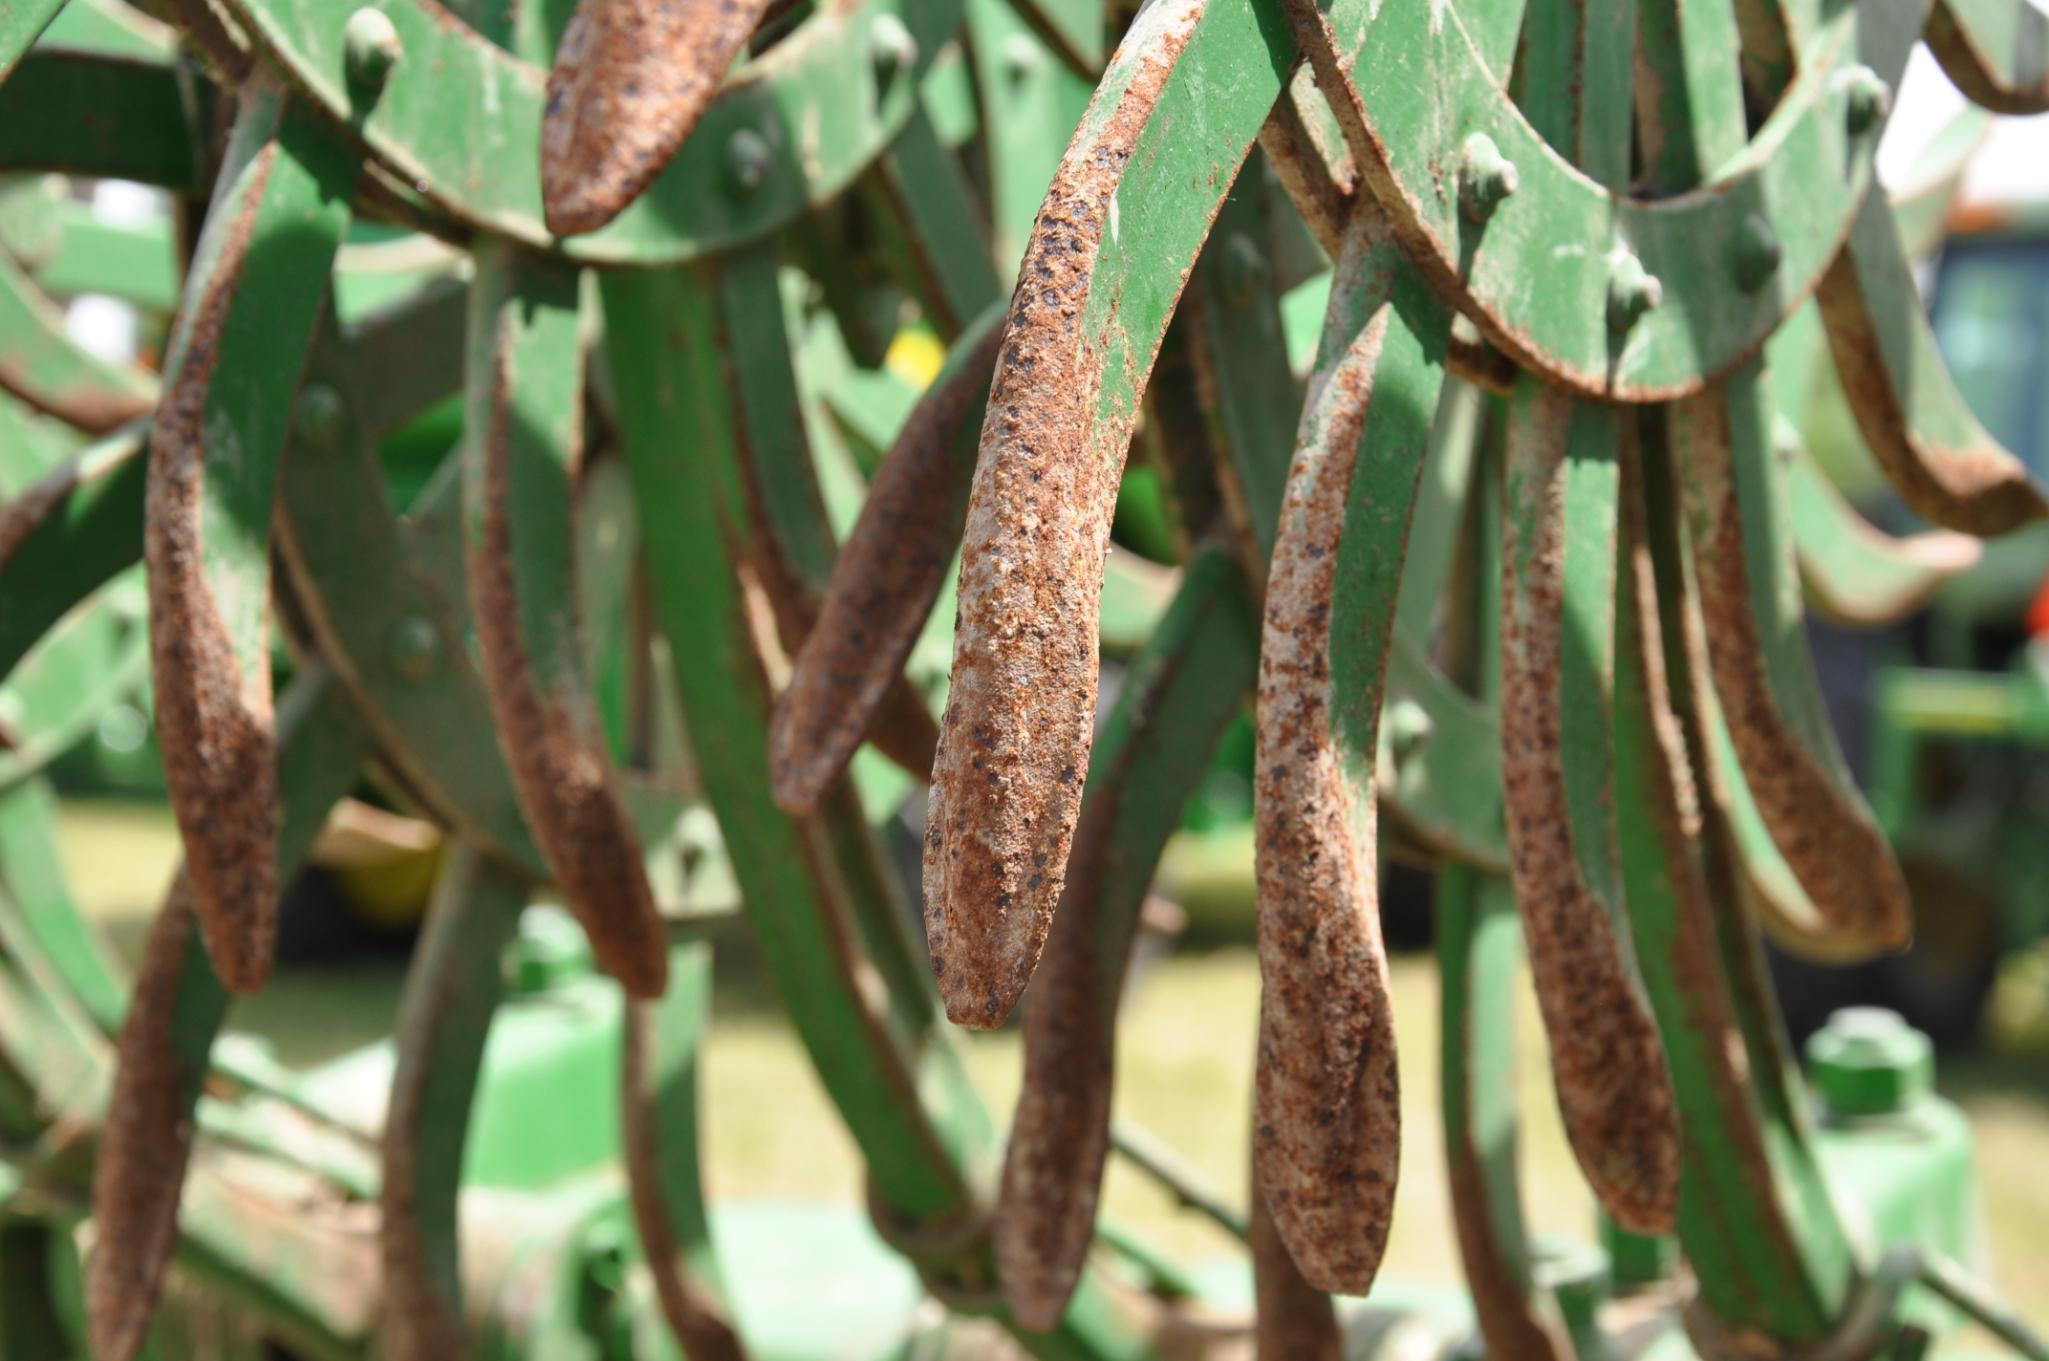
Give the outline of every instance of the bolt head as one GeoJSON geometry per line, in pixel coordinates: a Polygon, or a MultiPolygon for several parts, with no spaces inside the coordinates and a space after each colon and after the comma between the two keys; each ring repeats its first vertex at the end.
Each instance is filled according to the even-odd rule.
{"type": "Polygon", "coordinates": [[[365,6],[354,11],[346,22],[344,33],[344,55],[345,73],[351,85],[372,90],[380,88],[403,55],[402,41],[390,18],[380,10],[365,6]]]}
{"type": "Polygon", "coordinates": [[[1490,136],[1482,131],[1466,138],[1461,148],[1458,183],[1461,210],[1468,219],[1476,223],[1485,222],[1505,200],[1513,196],[1519,187],[1519,172],[1513,162],[1507,159],[1490,136]]]}
{"type": "Polygon", "coordinates": [[[918,42],[900,17],[892,13],[883,13],[873,22],[869,32],[869,48],[878,86],[886,87],[898,72],[908,69],[915,61],[918,53],[918,42]]]}
{"type": "Polygon", "coordinates": [[[394,672],[405,681],[416,684],[424,682],[434,674],[440,657],[441,647],[439,634],[430,619],[418,614],[409,614],[396,621],[387,643],[387,659],[394,672]]]}
{"type": "Polygon", "coordinates": [[[732,186],[741,193],[751,193],[765,183],[771,170],[773,153],[767,138],[754,128],[741,128],[732,134],[726,146],[726,167],[732,186]]]}
{"type": "Polygon", "coordinates": [[[313,382],[307,384],[300,393],[296,405],[295,426],[300,439],[310,447],[324,450],[333,448],[339,441],[345,417],[344,403],[339,393],[326,383],[313,382]]]}
{"type": "Polygon", "coordinates": [[[1386,718],[1390,749],[1398,764],[1406,762],[1427,744],[1434,731],[1434,723],[1428,711],[1414,699],[1402,698],[1389,707],[1386,718]]]}
{"type": "Polygon", "coordinates": [[[1933,1089],[1933,1054],[1931,1040],[1897,1014],[1881,1008],[1859,1007],[1839,1010],[1808,1041],[1806,1053],[1813,1080],[1829,1113],[1841,1117],[1882,1115],[1904,1111],[1926,1097],[1933,1089]]]}
{"type": "Polygon", "coordinates": [[[1783,248],[1770,223],[1760,214],[1752,214],[1742,223],[1736,240],[1735,271],[1738,284],[1746,292],[1757,292],[1776,274],[1782,260],[1783,248]]]}
{"type": "Polygon", "coordinates": [[[1630,252],[1624,250],[1616,256],[1611,270],[1607,303],[1608,322],[1616,330],[1627,330],[1642,316],[1658,307],[1662,301],[1663,291],[1661,279],[1645,269],[1640,259],[1630,252]]]}
{"type": "Polygon", "coordinates": [[[1881,123],[1890,110],[1892,91],[1887,82],[1868,66],[1853,65],[1841,72],[1837,80],[1844,98],[1846,127],[1853,136],[1868,132],[1881,123]]]}

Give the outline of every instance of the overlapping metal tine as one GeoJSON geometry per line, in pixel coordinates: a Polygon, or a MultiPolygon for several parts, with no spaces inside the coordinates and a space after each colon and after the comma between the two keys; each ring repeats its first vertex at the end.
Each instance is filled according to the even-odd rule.
{"type": "Polygon", "coordinates": [[[1900,496],[1919,515],[1941,527],[1981,536],[1999,535],[2049,515],[2049,501],[2023,461],[2001,446],[1977,420],[1954,385],[1934,339],[1882,190],[1874,188],[1858,211],[1847,244],[1821,279],[1817,294],[1837,372],[1868,447],[1900,496]]]}
{"type": "Polygon", "coordinates": [[[633,1216],[664,1319],[691,1361],[741,1361],[747,1351],[722,1299],[699,1182],[696,1118],[697,1049],[709,1017],[710,955],[699,945],[671,958],[671,988],[660,1003],[629,1002],[624,1016],[621,1058],[621,1135],[633,1216]]]}
{"type": "MultiPolygon", "coordinates": [[[[181,870],[152,929],[117,1043],[117,1070],[94,1170],[93,1215],[97,1237],[85,1271],[86,1314],[92,1354],[101,1361],[129,1361],[143,1344],[175,1242],[179,1200],[192,1145],[195,1105],[206,1075],[208,1055],[230,1000],[191,930],[195,914],[185,873],[181,870]]],[[[348,791],[370,749],[369,735],[330,672],[313,660],[303,664],[279,703],[278,783],[283,796],[276,856],[281,874],[296,869],[332,805],[348,791]]]]}
{"type": "MultiPolygon", "coordinates": [[[[716,333],[715,302],[698,270],[602,280],[622,439],[640,505],[662,513],[668,531],[645,543],[655,604],[672,649],[694,648],[702,663],[672,672],[708,803],[720,821],[765,965],[867,1163],[874,1205],[922,1268],[989,1282],[993,1276],[985,1224],[968,1172],[986,1154],[987,1117],[942,1031],[921,968],[894,966],[878,936],[904,927],[900,904],[877,889],[874,843],[843,781],[828,816],[790,817],[772,802],[765,755],[770,694],[756,621],[731,564],[748,556],[753,526],[742,501],[725,389],[707,338],[716,333]]],[[[1047,1354],[1116,1354],[1141,1347],[1136,1325],[1085,1279],[1056,1331],[1024,1335],[1047,1354]]]]}
{"type": "Polygon", "coordinates": [[[292,106],[281,84],[267,77],[246,86],[227,158],[195,254],[171,348],[164,395],[151,429],[146,534],[156,726],[170,799],[188,855],[187,872],[196,922],[225,985],[237,993],[258,989],[268,975],[275,929],[277,796],[268,620],[271,505],[300,366],[323,300],[361,161],[311,115],[292,106]]]}
{"type": "Polygon", "coordinates": [[[1844,497],[1797,435],[1781,431],[1788,458],[1786,485],[1800,576],[1813,607],[1836,622],[1857,627],[1877,627],[1895,623],[1916,611],[1942,583],[1976,565],[1983,555],[1981,540],[1942,529],[1896,536],[1873,525],[1844,497]]]}
{"type": "Polygon", "coordinates": [[[391,503],[374,437],[379,409],[411,410],[429,393],[442,399],[460,389],[466,291],[434,288],[387,316],[358,325],[343,339],[338,328],[326,328],[307,361],[306,406],[280,477],[278,556],[290,582],[299,626],[355,697],[360,714],[378,736],[382,764],[434,821],[541,876],[547,871],[526,824],[494,727],[485,686],[466,641],[469,613],[463,568],[460,455],[447,457],[401,517],[391,503]],[[445,351],[432,360],[417,357],[403,377],[388,373],[417,342],[412,337],[445,342],[445,351]]]}
{"type": "MultiPolygon", "coordinates": [[[[1437,879],[1435,932],[1440,976],[1439,1072],[1447,1179],[1454,1229],[1478,1329],[1491,1352],[1541,1361],[1570,1361],[1574,1352],[1560,1320],[1543,1305],[1533,1274],[1519,1187],[1517,1086],[1511,1064],[1516,1050],[1515,980],[1523,955],[1519,914],[1504,868],[1489,874],[1454,859],[1443,865],[1437,879]]],[[[1498,696],[1502,464],[1499,441],[1484,427],[1468,432],[1474,443],[1466,472],[1446,489],[1458,493],[1464,524],[1443,526],[1447,541],[1436,548],[1445,570],[1437,573],[1419,535],[1405,572],[1397,634],[1424,631],[1427,617],[1408,593],[1419,582],[1429,587],[1428,603],[1445,595],[1443,656],[1447,669],[1490,709],[1498,696]]],[[[1476,397],[1449,384],[1432,440],[1445,437],[1446,415],[1476,397]]]]}
{"type": "Polygon", "coordinates": [[[2023,0],[1938,0],[1929,14],[1923,36],[1952,83],[1976,104],[1998,113],[2027,116],[2049,111],[2049,17],[2023,0]]]}
{"type": "Polygon", "coordinates": [[[1357,168],[1326,98],[1315,82],[1315,72],[1306,62],[1296,68],[1281,99],[1277,101],[1259,133],[1259,144],[1282,186],[1325,254],[1334,261],[1341,252],[1346,225],[1359,192],[1357,168]]]}
{"type": "Polygon", "coordinates": [[[1254,677],[1257,638],[1243,574],[1227,549],[1211,544],[1187,564],[1174,604],[1132,666],[1094,752],[1067,880],[1025,1014],[1025,1077],[1009,1141],[994,1225],[998,1264],[1006,1298],[1025,1327],[1050,1328],[1064,1312],[1086,1261],[1109,1140],[1116,1015],[1143,905],[1158,861],[1190,791],[1201,781],[1224,729],[1240,712],[1254,677]]]}
{"type": "Polygon", "coordinates": [[[0,630],[0,674],[10,673],[26,652],[79,601],[136,560],[141,541],[146,437],[139,427],[104,438],[56,465],[0,508],[0,630]]]}
{"type": "Polygon", "coordinates": [[[1711,675],[1746,782],[1780,850],[1829,930],[1876,951],[1898,947],[1911,936],[1912,910],[1904,879],[1837,751],[1799,628],[1800,595],[1784,507],[1756,365],[1671,409],[1669,444],[1682,465],[1694,580],[1704,621],[1711,675]]]}
{"type": "Polygon", "coordinates": [[[1133,22],[1062,161],[1027,250],[994,380],[967,520],[952,684],[927,815],[924,881],[928,948],[948,1016],[963,1025],[993,1027],[1010,1012],[1037,963],[1061,890],[1093,734],[1102,576],[1110,519],[1138,405],[1168,319],[1218,206],[1278,93],[1293,54],[1273,51],[1248,0],[1171,0],[1150,6],[1133,22]],[[1176,117],[1200,102],[1204,140],[1191,145],[1176,117]]]}
{"type": "Polygon", "coordinates": [[[1002,340],[1003,308],[986,311],[950,349],[946,362],[899,432],[873,478],[856,524],[839,552],[825,596],[796,656],[789,682],[778,699],[769,741],[776,800],[788,810],[809,810],[842,772],[905,663],[945,580],[960,535],[991,372],[1002,340]]]}
{"type": "MultiPolygon", "coordinates": [[[[834,543],[819,484],[811,435],[806,426],[784,323],[776,258],[772,247],[758,246],[735,250],[702,269],[717,299],[720,358],[732,396],[726,418],[742,456],[737,472],[752,530],[745,570],[771,611],[784,654],[797,654],[812,630],[834,571],[834,543]]],[[[864,730],[876,749],[918,780],[930,778],[938,727],[923,697],[898,668],[878,693],[864,730]]]]}
{"type": "Polygon", "coordinates": [[[459,1202],[466,1134],[488,1033],[502,993],[505,949],[515,933],[530,888],[525,877],[459,841],[447,852],[411,960],[393,1034],[395,1057],[381,1141],[378,1236],[383,1277],[382,1344],[393,1361],[450,1361],[467,1353],[461,1282],[459,1202]]]}
{"type": "Polygon", "coordinates": [[[1253,1162],[1269,1212],[1307,1280],[1321,1290],[1363,1295],[1375,1277],[1390,1225],[1399,1153],[1399,1095],[1386,960],[1380,936],[1373,772],[1384,677],[1410,520],[1443,370],[1450,319],[1404,258],[1380,214],[1361,204],[1341,253],[1269,570],[1261,651],[1255,774],[1256,858],[1262,998],[1253,1162]]]}
{"type": "MultiPolygon", "coordinates": [[[[1567,1137],[1595,1195],[1618,1223],[1641,1232],[1669,1232],[1677,1205],[1679,1152],[1673,1093],[1654,1022],[1631,968],[1622,917],[1609,776],[1608,698],[1613,673],[1618,413],[1587,405],[1524,377],[1511,400],[1507,437],[1500,719],[1511,866],[1567,1137]]],[[[1532,7],[1522,47],[1523,108],[1533,125],[1593,178],[1612,187],[1629,178],[1637,16],[1632,6],[1532,7]]]]}
{"type": "Polygon", "coordinates": [[[771,0],[581,0],[558,46],[549,76],[541,134],[541,187],[545,218],[549,231],[567,236],[597,230],[622,213],[665,169],[704,112],[771,0]]]}
{"type": "Polygon", "coordinates": [[[1343,1354],[1343,1340],[1332,1298],[1305,1279],[1270,1214],[1255,1170],[1251,1178],[1248,1246],[1254,1287],[1256,1361],[1339,1361],[1343,1354]]]}
{"type": "Polygon", "coordinates": [[[1617,918],[1606,734],[1615,556],[1615,415],[1530,383],[1517,391],[1508,432],[1500,712],[1511,862],[1565,1130],[1589,1183],[1616,1222],[1645,1233],[1670,1231],[1677,1202],[1679,1151],[1672,1088],[1655,1025],[1629,966],[1617,918]]]}
{"type": "Polygon", "coordinates": [[[1749,925],[1696,775],[1696,762],[1708,758],[1685,641],[1667,630],[1689,611],[1677,525],[1668,450],[1656,446],[1640,454],[1630,441],[1624,457],[1617,628],[1615,794],[1624,883],[1642,972],[1659,1019],[1685,1131],[1678,1232],[1706,1307],[1724,1322],[1768,1332],[1784,1342],[1811,1341],[1826,1324],[1846,1282],[1842,1237],[1832,1214],[1810,1197],[1819,1180],[1802,1130],[1760,1095],[1778,1055],[1752,1051],[1741,1028],[1726,961],[1730,948],[1750,950],[1749,925]],[[1656,510],[1647,505],[1644,462],[1658,459],[1656,510]]]}
{"type": "Polygon", "coordinates": [[[467,577],[486,682],[503,752],[528,823],[572,910],[591,941],[597,964],[636,996],[659,996],[666,976],[667,940],[646,878],[641,840],[628,815],[585,677],[573,571],[572,509],[582,446],[583,336],[576,271],[491,243],[480,250],[473,288],[463,467],[467,577]]]}
{"type": "Polygon", "coordinates": [[[106,360],[84,348],[64,331],[64,311],[46,296],[11,257],[0,256],[0,387],[35,409],[93,434],[104,434],[150,411],[159,396],[155,379],[143,370],[106,360]]]}

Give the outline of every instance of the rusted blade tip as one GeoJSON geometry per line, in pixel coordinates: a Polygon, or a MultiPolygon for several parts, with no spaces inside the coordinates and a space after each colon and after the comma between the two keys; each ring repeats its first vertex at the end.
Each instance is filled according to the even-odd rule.
{"type": "Polygon", "coordinates": [[[1022,991],[1022,986],[1014,990],[998,987],[980,989],[965,980],[956,980],[950,984],[944,974],[937,974],[939,989],[948,1021],[964,1028],[989,1031],[1000,1028],[1014,1009],[1022,991]]]}

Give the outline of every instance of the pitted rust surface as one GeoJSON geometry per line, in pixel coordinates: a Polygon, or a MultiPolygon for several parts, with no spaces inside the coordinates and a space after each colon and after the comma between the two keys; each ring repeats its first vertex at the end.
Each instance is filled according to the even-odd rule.
{"type": "Polygon", "coordinates": [[[1275,1226],[1255,1177],[1250,1196],[1249,1244],[1255,1295],[1255,1361],[1339,1361],[1344,1352],[1332,1300],[1305,1280],[1275,1226]]]}
{"type": "MultiPolygon", "coordinates": [[[[1135,932],[1123,936],[1124,950],[1108,957],[1103,929],[1107,881],[1115,865],[1117,832],[1128,794],[1133,743],[1125,748],[1126,758],[1096,780],[1076,832],[1065,883],[1041,965],[1026,1003],[1024,1079],[1010,1135],[993,1229],[1003,1294],[1021,1324],[1045,1330],[1059,1323],[1079,1279],[1091,1244],[1109,1140],[1113,1089],[1116,1013],[1135,932]]],[[[1164,692],[1172,681],[1172,668],[1160,667],[1144,679],[1154,695],[1164,692]]],[[[1142,705],[1135,725],[1143,726],[1149,705],[1142,705]]]]}
{"type": "Polygon", "coordinates": [[[642,842],[627,813],[591,699],[572,667],[542,683],[522,635],[509,512],[509,397],[501,355],[489,426],[483,433],[483,508],[481,533],[467,544],[467,572],[485,679],[501,744],[522,809],[570,907],[589,937],[597,964],[636,997],[658,996],[666,985],[667,937],[644,873],[642,842]]]}
{"type": "Polygon", "coordinates": [[[1393,309],[1385,303],[1322,380],[1308,407],[1288,480],[1268,579],[1258,685],[1256,753],[1256,870],[1262,999],[1255,1096],[1254,1171],[1268,1211],[1306,1281],[1321,1291],[1364,1295],[1377,1272],[1391,1222],[1400,1151],[1399,1086],[1386,960],[1378,913],[1374,799],[1370,785],[1357,790],[1334,726],[1332,630],[1383,627],[1386,621],[1333,620],[1331,610],[1350,488],[1372,396],[1372,378],[1393,309]]]}
{"type": "Polygon", "coordinates": [[[655,1013],[648,1003],[628,1002],[622,1027],[621,1138],[632,1214],[664,1318],[690,1361],[741,1361],[747,1354],[721,1303],[707,1287],[689,1274],[662,1189],[665,1148],[659,1122],[658,1095],[649,1084],[655,1013]]]}
{"type": "MultiPolygon", "coordinates": [[[[992,1028],[1009,1015],[1037,963],[1062,887],[1093,736],[1101,591],[1110,523],[1131,431],[1129,414],[1094,424],[1104,358],[1082,328],[1091,279],[1123,170],[1203,6],[1188,2],[1145,53],[1115,109],[1070,143],[1035,225],[997,364],[966,521],[954,666],[927,816],[924,865],[925,921],[932,966],[949,1019],[965,1026],[992,1028]]],[[[1126,379],[1141,388],[1152,356],[1136,357],[1126,379]]]]}
{"type": "Polygon", "coordinates": [[[1917,431],[1913,410],[1914,394],[1898,390],[1886,363],[1878,323],[1865,297],[1852,249],[1846,247],[1823,275],[1816,292],[1837,374],[1867,445],[1895,490],[1914,512],[1937,526],[1980,537],[1994,537],[2049,516],[2049,503],[2024,464],[1979,429],[1977,443],[1947,447],[1934,445],[1917,431]]]}
{"type": "Polygon", "coordinates": [[[1853,789],[1845,788],[1782,713],[1773,690],[1753,603],[1737,489],[1734,481],[1727,406],[1720,388],[1675,409],[1675,450],[1685,456],[1684,497],[1690,527],[1694,573],[1711,677],[1750,791],[1780,851],[1829,932],[1876,951],[1904,947],[1912,934],[1912,905],[1907,886],[1886,839],[1853,789]]]}
{"type": "Polygon", "coordinates": [[[598,230],[627,208],[666,167],[705,111],[767,8],[765,0],[582,0],[562,37],[548,81],[541,137],[541,179],[545,219],[551,233],[570,235],[598,230]]]}
{"type": "Polygon", "coordinates": [[[279,147],[273,141],[260,153],[206,289],[189,303],[191,317],[176,378],[166,391],[151,429],[144,539],[156,721],[167,790],[184,844],[192,901],[202,937],[223,984],[236,993],[260,989],[269,974],[275,937],[278,807],[273,700],[267,658],[245,674],[205,560],[202,526],[205,515],[209,404],[220,343],[247,260],[253,225],[279,147]]]}
{"type": "MultiPolygon", "coordinates": [[[[965,488],[973,469],[960,455],[962,428],[989,381],[1003,337],[1002,326],[991,323],[965,360],[923,395],[878,468],[853,530],[839,552],[824,599],[796,657],[789,684],[778,698],[769,735],[771,780],[778,805],[794,813],[812,810],[851,758],[864,733],[883,722],[885,732],[901,725],[883,720],[901,706],[902,668],[939,593],[965,518],[965,488]]],[[[934,749],[928,747],[922,773],[930,773],[934,749]]]]}
{"type": "Polygon", "coordinates": [[[1532,429],[1512,433],[1509,443],[1509,514],[1505,517],[1501,681],[1502,764],[1512,872],[1540,1007],[1549,1039],[1560,1110],[1571,1145],[1592,1189],[1618,1223],[1637,1232],[1669,1233],[1676,1211],[1679,1171],[1678,1129],[1673,1091],[1654,1022],[1625,962],[1606,906],[1583,878],[1575,847],[1561,762],[1564,466],[1572,397],[1546,388],[1532,429]],[[1532,522],[1537,541],[1521,545],[1523,518],[1532,522]]]}
{"type": "Polygon", "coordinates": [[[97,1239],[85,1269],[85,1314],[91,1354],[100,1361],[130,1361],[142,1348],[177,1235],[177,1211],[192,1147],[193,1125],[184,1092],[201,1078],[181,1071],[172,1045],[179,988],[193,917],[193,903],[182,871],[153,923],[134,977],[129,1005],[117,1043],[115,1076],[94,1171],[93,1210],[97,1239]]]}

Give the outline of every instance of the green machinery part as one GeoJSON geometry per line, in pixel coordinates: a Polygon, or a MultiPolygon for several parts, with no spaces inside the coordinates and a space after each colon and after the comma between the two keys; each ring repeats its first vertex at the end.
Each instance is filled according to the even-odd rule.
{"type": "Polygon", "coordinates": [[[596,0],[528,6],[493,0],[37,0],[0,14],[0,1356],[222,1355],[786,1358],[1023,1352],[1037,1356],[1918,1358],[1967,1317],[2020,1355],[2049,1352],[1984,1286],[1968,1127],[1932,1091],[1926,1041],[1883,1013],[1839,1016],[1795,1065],[1762,967],[1762,939],[1833,961],[1898,949],[1918,906],[1833,739],[1801,633],[1805,601],[1860,623],[1896,617],[2049,502],[1948,381],[1911,278],[1971,138],[1944,138],[1920,193],[1890,203],[1873,157],[1916,40],[1987,110],[2049,109],[2041,16],[2022,0],[1507,0],[596,0]],[[1111,1116],[1119,1007],[1149,885],[1184,808],[1230,744],[1249,757],[1263,995],[1247,1209],[1111,1116]],[[337,805],[361,794],[437,830],[434,886],[387,1042],[298,1073],[226,1027],[273,967],[280,901],[337,805]],[[735,915],[863,1162],[867,1214],[706,1203],[696,1105],[714,945],[735,915]],[[1445,1133],[1463,1297],[1375,1281],[1396,1183],[1401,1109],[1377,891],[1383,854],[1435,871],[1445,1133]],[[144,702],[185,854],[132,971],[98,940],[57,865],[52,763],[144,702]],[[1600,1247],[1536,1239],[1517,1191],[1512,987],[1534,975],[1572,1152],[1607,1216],[1600,1247]],[[1832,361],[1876,461],[1931,532],[1893,539],[1861,520],[1798,447],[1803,384],[1832,361]],[[1097,1213],[1113,1154],[1246,1241],[1249,1266],[1191,1269],[1097,1213]],[[971,1085],[952,1024],[997,1025],[1025,998],[1026,1091],[1006,1132],[971,1085]],[[113,359],[67,329],[66,306],[91,294],[126,306],[137,343],[113,359]],[[150,185],[160,209],[120,218],[87,206],[106,181],[150,185]],[[923,883],[886,851],[923,808],[923,883]]]}

